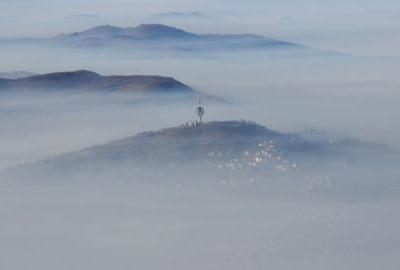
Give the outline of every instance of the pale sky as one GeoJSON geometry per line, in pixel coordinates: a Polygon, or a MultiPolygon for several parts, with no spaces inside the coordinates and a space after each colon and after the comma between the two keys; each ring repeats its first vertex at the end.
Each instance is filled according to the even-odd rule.
{"type": "Polygon", "coordinates": [[[55,35],[62,32],[71,32],[106,23],[123,26],[134,26],[141,23],[157,22],[151,16],[158,13],[176,11],[193,11],[200,12],[208,16],[208,20],[198,21],[174,21],[169,24],[196,32],[255,33],[300,43],[324,49],[336,50],[365,55],[385,55],[400,56],[398,49],[400,42],[400,0],[338,0],[334,1],[322,0],[304,0],[300,1],[290,0],[183,0],[115,0],[111,1],[99,0],[0,0],[0,38],[27,37],[46,37],[55,35]]]}

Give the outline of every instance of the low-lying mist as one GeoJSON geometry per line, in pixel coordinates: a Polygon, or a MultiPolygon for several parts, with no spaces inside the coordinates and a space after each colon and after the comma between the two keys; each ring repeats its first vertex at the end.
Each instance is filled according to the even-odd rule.
{"type": "Polygon", "coordinates": [[[143,269],[262,269],[267,265],[276,269],[375,269],[379,266],[394,270],[398,265],[399,239],[397,231],[400,224],[398,202],[398,186],[383,178],[367,178],[354,180],[351,172],[330,177],[318,175],[278,177],[266,176],[256,181],[244,178],[220,178],[199,168],[177,174],[162,170],[155,163],[151,169],[153,177],[140,177],[132,173],[129,179],[122,180],[117,173],[92,178],[84,177],[77,183],[73,184],[66,179],[61,182],[56,178],[47,180],[31,178],[28,182],[0,187],[1,239],[1,267],[5,269],[25,269],[29,267],[44,269],[103,269],[116,268],[125,269],[139,267],[143,269]],[[357,181],[368,188],[354,188],[357,181]]]}

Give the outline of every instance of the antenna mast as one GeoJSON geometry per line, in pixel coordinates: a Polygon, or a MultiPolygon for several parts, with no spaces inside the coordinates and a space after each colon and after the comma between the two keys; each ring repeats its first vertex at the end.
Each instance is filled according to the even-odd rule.
{"type": "Polygon", "coordinates": [[[198,98],[198,107],[196,109],[196,113],[198,118],[197,123],[199,126],[202,122],[202,118],[205,112],[205,110],[202,106],[201,97],[200,95],[198,98]]]}

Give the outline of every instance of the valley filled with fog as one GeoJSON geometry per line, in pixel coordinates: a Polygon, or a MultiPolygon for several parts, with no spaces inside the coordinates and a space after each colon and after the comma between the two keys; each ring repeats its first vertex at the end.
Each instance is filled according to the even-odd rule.
{"type": "Polygon", "coordinates": [[[55,46],[24,41],[0,42],[0,72],[25,71],[37,74],[82,70],[92,71],[102,75],[157,75],[171,77],[198,92],[182,98],[179,93],[147,95],[140,93],[81,91],[68,91],[55,88],[18,91],[0,89],[0,234],[0,269],[7,269],[229,269],[398,269],[400,248],[399,169],[400,131],[396,118],[400,111],[399,76],[400,60],[396,58],[358,56],[315,49],[207,49],[190,51],[171,49],[55,46]],[[201,92],[205,126],[197,127],[187,123],[196,119],[197,94],[201,92]],[[191,158],[195,150],[206,156],[191,158]],[[316,137],[302,135],[307,131],[316,132],[316,137]],[[22,179],[7,178],[11,172],[22,179]],[[142,159],[150,162],[139,166],[142,159]]]}
{"type": "MultiPolygon", "coordinates": [[[[171,76],[193,88],[224,99],[228,104],[207,104],[206,120],[233,120],[244,119],[254,121],[277,130],[292,131],[314,128],[327,130],[334,133],[386,144],[398,149],[400,131],[394,121],[400,99],[397,89],[399,81],[396,75],[400,62],[396,60],[338,55],[331,55],[327,53],[267,52],[250,52],[246,51],[232,52],[186,53],[172,52],[125,52],[102,49],[91,51],[76,49],[61,49],[20,50],[19,55],[24,61],[12,61],[11,47],[1,51],[3,69],[14,70],[26,70],[39,74],[57,71],[70,71],[80,69],[92,70],[103,75],[158,75],[171,76]],[[55,57],[60,61],[52,61],[55,57]]],[[[161,102],[146,104],[136,103],[134,97],[107,96],[87,94],[63,95],[48,95],[41,93],[37,95],[29,93],[4,94],[1,101],[2,159],[15,156],[20,150],[26,152],[19,157],[25,160],[29,156],[43,158],[47,153],[54,154],[106,142],[110,140],[133,135],[138,132],[182,124],[195,118],[194,109],[197,99],[180,102],[161,102]]]]}

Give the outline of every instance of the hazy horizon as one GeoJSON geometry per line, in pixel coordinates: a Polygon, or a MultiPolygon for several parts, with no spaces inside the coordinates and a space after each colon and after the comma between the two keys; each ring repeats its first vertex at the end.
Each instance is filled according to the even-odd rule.
{"type": "Polygon", "coordinates": [[[191,31],[202,33],[253,33],[304,44],[312,47],[370,56],[400,56],[396,46],[399,42],[399,30],[395,25],[399,23],[400,5],[398,1],[348,1],[318,1],[312,0],[302,1],[301,5],[295,5],[290,1],[263,1],[253,0],[245,4],[240,1],[211,0],[203,1],[168,1],[168,7],[161,1],[133,1],[120,0],[111,2],[86,0],[82,1],[51,1],[5,0],[0,3],[0,38],[33,37],[50,37],[62,33],[74,32],[98,25],[109,24],[120,26],[133,26],[143,23],[165,23],[191,31]],[[201,19],[184,18],[180,19],[166,18],[154,18],[155,14],[174,11],[187,12],[198,12],[207,16],[201,19]],[[18,19],[24,9],[23,20],[18,19]]]}

